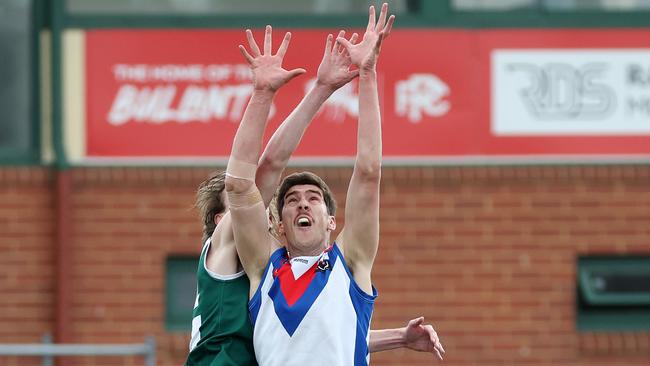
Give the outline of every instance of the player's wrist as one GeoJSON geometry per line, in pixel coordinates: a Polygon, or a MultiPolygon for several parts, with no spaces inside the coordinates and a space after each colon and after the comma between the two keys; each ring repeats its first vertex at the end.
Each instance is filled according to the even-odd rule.
{"type": "Polygon", "coordinates": [[[317,80],[311,92],[328,97],[341,87],[339,87],[333,84],[329,83],[321,80],[317,80]]]}
{"type": "Polygon", "coordinates": [[[274,89],[267,86],[268,87],[255,87],[253,88],[253,92],[251,98],[262,99],[273,99],[276,93],[277,93],[277,89],[274,89]]]}
{"type": "Polygon", "coordinates": [[[314,84],[314,89],[318,89],[320,91],[333,93],[335,91],[340,88],[340,87],[330,82],[325,81],[320,79],[317,79],[315,85],[314,84]]]}
{"type": "Polygon", "coordinates": [[[407,345],[407,327],[397,328],[397,333],[398,343],[400,347],[406,347],[407,345]]]}
{"type": "Polygon", "coordinates": [[[377,75],[375,64],[371,66],[363,67],[359,69],[359,78],[362,79],[376,79],[377,75]]]}

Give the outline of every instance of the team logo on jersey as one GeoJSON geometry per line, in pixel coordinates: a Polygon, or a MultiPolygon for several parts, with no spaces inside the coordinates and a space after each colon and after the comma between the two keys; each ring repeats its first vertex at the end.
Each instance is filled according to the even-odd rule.
{"type": "Polygon", "coordinates": [[[323,272],[331,269],[330,263],[328,259],[322,259],[317,262],[317,270],[323,272]]]}
{"type": "Polygon", "coordinates": [[[273,271],[274,281],[269,291],[269,295],[273,302],[275,313],[289,335],[292,336],[296,329],[324,288],[332,271],[331,270],[336,262],[337,256],[330,252],[326,254],[327,258],[323,258],[317,262],[299,278],[295,279],[290,264],[285,260],[279,259],[272,264],[277,267],[273,271]]]}

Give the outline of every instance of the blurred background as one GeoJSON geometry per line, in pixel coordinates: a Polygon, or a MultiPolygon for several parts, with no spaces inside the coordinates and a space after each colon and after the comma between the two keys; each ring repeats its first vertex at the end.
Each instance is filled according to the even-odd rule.
{"type": "MultiPolygon", "coordinates": [[[[381,197],[381,243],[372,278],[379,292],[372,324],[374,329],[400,327],[421,314],[438,332],[447,351],[445,365],[649,365],[650,357],[650,0],[389,0],[397,19],[393,33],[384,43],[378,69],[384,133],[384,162],[381,197]]],[[[305,67],[309,72],[282,89],[274,103],[269,134],[299,101],[314,80],[327,33],[364,31],[368,5],[382,2],[359,0],[0,0],[0,365],[49,365],[42,357],[2,354],[19,343],[152,344],[158,365],[182,365],[188,352],[197,263],[201,245],[201,222],[192,206],[197,185],[214,170],[224,169],[234,133],[250,93],[250,74],[237,49],[249,26],[259,39],[264,24],[274,25],[276,45],[285,30],[294,33],[285,62],[286,68],[305,67]]],[[[325,178],[343,208],[356,147],[357,87],[354,81],[329,98],[304,138],[287,172],[309,169],[325,178]]],[[[435,361],[433,355],[396,350],[371,355],[374,365],[428,365],[435,361]]],[[[57,357],[59,365],[144,365],[145,356],[57,357]]]]}

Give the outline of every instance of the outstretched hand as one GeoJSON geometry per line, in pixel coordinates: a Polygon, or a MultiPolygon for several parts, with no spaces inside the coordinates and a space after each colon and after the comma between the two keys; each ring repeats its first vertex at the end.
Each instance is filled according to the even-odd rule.
{"type": "Polygon", "coordinates": [[[409,322],[404,331],[405,346],[410,349],[422,352],[429,352],[435,354],[439,360],[443,360],[443,355],[445,351],[436,332],[430,324],[424,325],[424,317],[420,317],[409,322]]]}
{"type": "Polygon", "coordinates": [[[362,70],[374,70],[381,47],[382,42],[390,33],[395,17],[393,14],[387,20],[388,4],[384,3],[378,20],[376,21],[375,9],[372,5],[369,10],[369,21],[362,41],[356,45],[342,37],[337,37],[337,42],[344,46],[349,54],[352,63],[362,70]]]}
{"type": "Polygon", "coordinates": [[[272,29],[270,25],[266,25],[263,52],[262,54],[254,39],[250,29],[245,30],[251,52],[250,54],[243,45],[239,45],[239,49],[250,65],[253,76],[253,85],[255,90],[262,90],[275,91],[295,77],[306,72],[303,68],[294,69],[289,71],[282,68],[282,62],[290,41],[291,33],[287,32],[276,54],[272,55],[272,29]]]}
{"type": "MultiPolygon", "coordinates": [[[[327,38],[323,58],[317,72],[317,82],[335,90],[343,86],[359,75],[359,70],[350,70],[351,62],[350,56],[346,49],[338,43],[333,44],[333,37],[330,33],[327,38]]],[[[350,44],[355,44],[359,34],[354,33],[349,40],[350,44]]],[[[338,35],[337,39],[345,37],[345,31],[341,30],[338,35]]]]}

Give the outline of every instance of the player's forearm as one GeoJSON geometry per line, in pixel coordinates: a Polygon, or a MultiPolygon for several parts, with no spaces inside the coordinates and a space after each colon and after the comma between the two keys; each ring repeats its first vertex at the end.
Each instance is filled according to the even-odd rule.
{"type": "Polygon", "coordinates": [[[359,90],[359,120],[357,141],[357,152],[355,164],[355,171],[367,175],[378,177],[381,164],[382,145],[381,136],[381,121],[377,88],[377,75],[375,70],[369,71],[362,71],[360,75],[359,90]]]}
{"type": "Polygon", "coordinates": [[[252,95],[234,139],[231,154],[229,159],[225,181],[225,187],[228,197],[234,237],[238,255],[245,270],[254,275],[263,267],[265,244],[264,238],[267,233],[266,224],[267,219],[262,200],[253,180],[261,147],[263,135],[266,126],[271,104],[275,93],[267,90],[255,90],[252,95]]]}
{"type": "Polygon", "coordinates": [[[376,352],[400,348],[405,346],[404,328],[397,329],[393,329],[371,330],[370,333],[369,348],[369,352],[376,352]]]}
{"type": "Polygon", "coordinates": [[[256,164],[261,148],[264,131],[266,127],[268,117],[275,92],[268,91],[254,90],[234,139],[231,154],[231,159],[235,159],[249,163],[256,164]]]}
{"type": "MultiPolygon", "coordinates": [[[[275,93],[270,91],[254,90],[234,139],[229,160],[229,166],[243,163],[250,165],[255,166],[261,149],[263,135],[266,125],[271,104],[275,93]]],[[[249,189],[253,182],[245,179],[237,179],[231,175],[227,174],[225,181],[225,187],[227,192],[243,192],[249,189]]]]}
{"type": "Polygon", "coordinates": [[[268,205],[274,194],[281,175],[288,163],[290,157],[298,145],[307,128],[321,107],[329,97],[334,92],[333,88],[319,84],[316,84],[305,96],[299,104],[283,122],[272,136],[263,153],[258,165],[259,165],[256,181],[264,199],[265,204],[268,205]]]}
{"type": "Polygon", "coordinates": [[[317,83],[305,96],[299,104],[283,122],[273,135],[270,140],[262,156],[262,161],[268,162],[281,171],[286,165],[291,155],[299,143],[306,129],[320,108],[333,92],[332,88],[317,83]]]}

